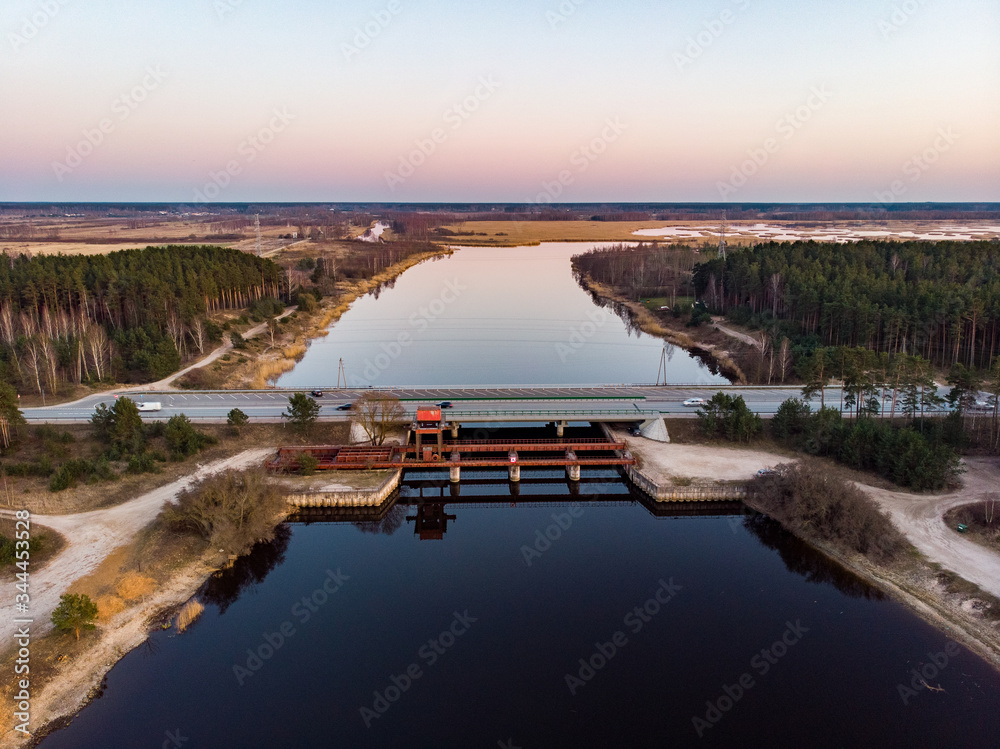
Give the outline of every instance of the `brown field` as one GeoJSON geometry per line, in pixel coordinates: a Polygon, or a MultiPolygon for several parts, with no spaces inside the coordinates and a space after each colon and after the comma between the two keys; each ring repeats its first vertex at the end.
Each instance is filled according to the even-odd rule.
{"type": "Polygon", "coordinates": [[[512,246],[537,244],[541,242],[604,241],[634,241],[638,239],[631,233],[639,229],[663,227],[667,222],[660,221],[620,222],[577,221],[475,221],[447,225],[441,228],[453,232],[455,236],[433,236],[434,241],[446,241],[450,244],[473,246],[512,246]]]}

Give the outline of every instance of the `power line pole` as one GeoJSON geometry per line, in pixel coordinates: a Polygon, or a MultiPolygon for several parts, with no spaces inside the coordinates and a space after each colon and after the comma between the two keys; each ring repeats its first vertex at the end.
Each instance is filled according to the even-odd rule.
{"type": "Polygon", "coordinates": [[[661,385],[661,377],[662,379],[662,385],[666,386],[668,384],[667,377],[667,345],[665,342],[661,353],[661,357],[658,369],[658,372],[656,384],[657,386],[661,385]]]}
{"type": "Polygon", "coordinates": [[[726,260],[726,213],[724,210],[723,214],[721,230],[718,248],[718,257],[726,260]]]}

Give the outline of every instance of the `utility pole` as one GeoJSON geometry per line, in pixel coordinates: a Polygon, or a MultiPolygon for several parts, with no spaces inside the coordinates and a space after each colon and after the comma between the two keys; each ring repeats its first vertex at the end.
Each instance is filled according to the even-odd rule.
{"type": "Polygon", "coordinates": [[[666,386],[668,384],[667,377],[667,345],[665,342],[661,353],[661,357],[658,369],[658,372],[656,384],[657,386],[662,385],[666,386]]]}
{"type": "Polygon", "coordinates": [[[724,210],[718,248],[718,257],[722,259],[726,259],[726,213],[724,210]]]}

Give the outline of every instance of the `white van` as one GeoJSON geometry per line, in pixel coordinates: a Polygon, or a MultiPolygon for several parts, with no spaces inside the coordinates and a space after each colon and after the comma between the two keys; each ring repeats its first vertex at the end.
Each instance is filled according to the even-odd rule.
{"type": "Polygon", "coordinates": [[[161,402],[137,402],[137,407],[140,412],[147,411],[162,411],[162,406],[161,402]]]}

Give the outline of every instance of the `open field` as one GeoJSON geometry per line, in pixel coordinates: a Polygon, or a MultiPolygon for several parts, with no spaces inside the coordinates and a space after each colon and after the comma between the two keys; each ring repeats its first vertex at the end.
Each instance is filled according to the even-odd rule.
{"type": "MultiPolygon", "coordinates": [[[[653,241],[692,244],[718,244],[721,222],[621,221],[468,221],[443,226],[431,234],[434,240],[472,246],[532,245],[542,242],[571,241],[593,241],[624,242],[653,241]]],[[[725,239],[731,247],[772,240],[787,241],[812,238],[818,241],[844,241],[861,238],[919,239],[988,239],[1000,237],[1000,226],[997,222],[959,221],[771,221],[764,222],[728,222],[725,239]]]]}

